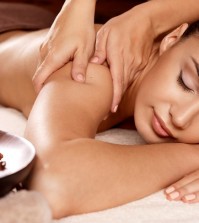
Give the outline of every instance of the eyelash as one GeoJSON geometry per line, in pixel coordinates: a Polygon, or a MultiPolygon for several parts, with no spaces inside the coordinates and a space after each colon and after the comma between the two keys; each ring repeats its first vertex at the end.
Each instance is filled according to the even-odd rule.
{"type": "Polygon", "coordinates": [[[187,86],[184,82],[182,76],[183,73],[182,70],[181,70],[178,77],[177,81],[179,85],[183,88],[183,90],[188,92],[192,92],[193,90],[188,87],[187,86]]]}

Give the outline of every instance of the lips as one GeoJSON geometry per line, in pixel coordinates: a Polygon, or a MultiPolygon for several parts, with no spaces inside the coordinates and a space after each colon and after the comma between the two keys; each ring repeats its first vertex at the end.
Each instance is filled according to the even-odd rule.
{"type": "Polygon", "coordinates": [[[167,128],[165,125],[164,121],[154,112],[154,114],[152,120],[152,127],[154,131],[158,136],[163,137],[173,137],[171,133],[167,128]]]}

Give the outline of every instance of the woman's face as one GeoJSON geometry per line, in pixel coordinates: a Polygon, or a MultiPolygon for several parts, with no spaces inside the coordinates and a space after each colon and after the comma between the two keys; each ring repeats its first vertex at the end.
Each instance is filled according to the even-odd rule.
{"type": "Polygon", "coordinates": [[[144,78],[140,86],[136,97],[134,118],[137,129],[145,140],[150,143],[172,142],[195,143],[199,143],[199,38],[195,37],[191,37],[179,43],[165,52],[160,56],[157,62],[144,78]]]}

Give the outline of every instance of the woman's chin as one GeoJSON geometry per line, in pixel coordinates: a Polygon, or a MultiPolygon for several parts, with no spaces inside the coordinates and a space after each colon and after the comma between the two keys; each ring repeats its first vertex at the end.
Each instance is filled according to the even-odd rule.
{"type": "Polygon", "coordinates": [[[147,135],[140,133],[141,136],[147,144],[151,144],[166,143],[170,143],[174,142],[174,140],[168,137],[164,137],[152,136],[151,134],[151,136],[147,134],[147,135]]]}
{"type": "Polygon", "coordinates": [[[151,133],[153,132],[146,131],[146,128],[145,131],[138,128],[137,129],[137,130],[139,134],[144,140],[147,144],[151,144],[162,143],[167,142],[166,138],[162,138],[157,136],[154,134],[151,133]]]}
{"type": "Polygon", "coordinates": [[[160,141],[151,137],[147,136],[146,137],[141,135],[140,133],[141,136],[147,144],[149,144],[162,143],[160,141]]]}

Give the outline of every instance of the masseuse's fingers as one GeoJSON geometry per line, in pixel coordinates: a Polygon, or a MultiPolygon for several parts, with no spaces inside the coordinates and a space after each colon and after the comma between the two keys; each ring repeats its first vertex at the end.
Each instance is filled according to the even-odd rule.
{"type": "Polygon", "coordinates": [[[121,56],[117,49],[118,44],[114,44],[111,39],[112,44],[109,44],[109,30],[103,27],[98,31],[97,35],[96,40],[95,50],[93,58],[92,57],[91,62],[101,64],[107,59],[108,64],[110,68],[111,75],[113,80],[113,99],[111,107],[111,111],[115,113],[117,110],[119,103],[121,100],[123,89],[124,78],[123,73],[123,63],[121,60],[121,56]]]}
{"type": "Polygon", "coordinates": [[[78,53],[77,53],[75,57],[74,57],[72,69],[72,75],[73,79],[80,82],[84,82],[87,68],[88,64],[88,55],[82,51],[78,53]]]}
{"type": "Polygon", "coordinates": [[[96,42],[94,55],[92,59],[91,58],[91,62],[101,64],[107,59],[108,64],[110,68],[111,75],[113,80],[113,99],[111,109],[112,112],[116,112],[119,104],[121,100],[123,92],[124,78],[123,71],[123,66],[124,66],[119,45],[118,44],[118,39],[117,37],[111,38],[114,36],[109,33],[109,28],[102,26],[102,27],[98,32],[96,38],[96,42]]]}
{"type": "MultiPolygon", "coordinates": [[[[110,50],[110,48],[107,55],[107,59],[109,64],[112,77],[113,81],[113,99],[111,109],[112,112],[116,112],[119,104],[121,100],[123,94],[124,82],[124,66],[123,57],[121,56],[121,52],[120,52],[117,50],[110,50]]],[[[111,45],[110,46],[111,48],[111,45]]]]}
{"type": "Polygon", "coordinates": [[[199,170],[198,170],[186,176],[180,180],[173,184],[165,190],[165,193],[168,200],[182,200],[183,202],[190,203],[194,203],[199,202],[199,170]]]}
{"type": "Polygon", "coordinates": [[[104,62],[106,59],[106,46],[108,39],[108,33],[107,31],[103,29],[103,26],[97,33],[96,37],[95,50],[94,54],[90,61],[93,63],[100,64],[104,63],[104,62]]]}
{"type": "MultiPolygon", "coordinates": [[[[33,84],[36,91],[38,93],[41,89],[45,81],[53,72],[57,70],[64,65],[65,61],[65,60],[61,60],[61,58],[57,55],[51,51],[48,54],[39,66],[33,77],[33,84]]],[[[65,58],[66,59],[67,61],[67,58],[65,58]]]]}

